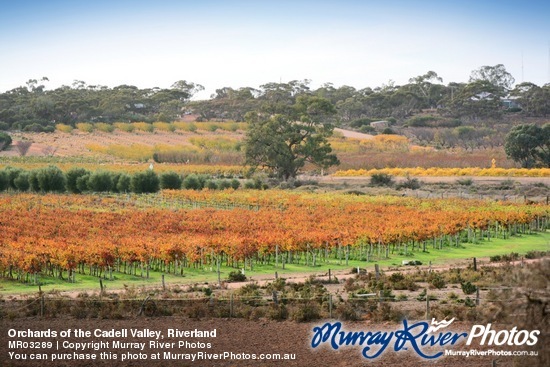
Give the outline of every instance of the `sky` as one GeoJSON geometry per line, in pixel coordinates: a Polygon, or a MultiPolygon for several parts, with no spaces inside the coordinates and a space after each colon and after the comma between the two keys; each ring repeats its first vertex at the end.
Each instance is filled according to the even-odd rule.
{"type": "Polygon", "coordinates": [[[336,87],[347,85],[357,88],[376,87],[393,81],[397,85],[406,84],[409,79],[433,70],[443,79],[443,83],[467,82],[471,71],[485,65],[503,64],[519,83],[526,81],[541,85],[550,82],[550,1],[470,0],[453,1],[445,0],[326,1],[322,0],[235,1],[139,0],[0,0],[0,93],[21,86],[29,79],[49,78],[45,88],[51,89],[80,80],[90,85],[114,86],[128,84],[143,88],[167,88],[180,79],[204,85],[205,89],[197,98],[207,98],[219,88],[258,87],[265,83],[310,79],[313,89],[330,82],[336,87]]]}

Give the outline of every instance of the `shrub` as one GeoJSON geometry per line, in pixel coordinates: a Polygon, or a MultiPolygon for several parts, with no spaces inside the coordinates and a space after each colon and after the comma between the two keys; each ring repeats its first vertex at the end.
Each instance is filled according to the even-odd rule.
{"type": "Polygon", "coordinates": [[[16,189],[20,191],[25,191],[29,190],[30,186],[29,181],[29,172],[25,171],[22,171],[14,180],[14,184],[16,189]]]}
{"type": "Polygon", "coordinates": [[[433,116],[414,116],[405,122],[405,126],[414,127],[422,127],[431,126],[429,125],[434,122],[438,119],[437,118],[433,116]]]}
{"type": "Polygon", "coordinates": [[[66,178],[64,174],[58,167],[54,166],[49,166],[44,168],[39,169],[36,176],[40,190],[44,192],[64,192],[66,189],[66,178]]]}
{"type": "Polygon", "coordinates": [[[110,173],[105,171],[96,171],[90,175],[89,179],[87,184],[89,189],[94,192],[108,192],[112,190],[113,186],[112,177],[110,173]]]}
{"type": "Polygon", "coordinates": [[[231,189],[232,187],[235,191],[236,190],[240,187],[240,183],[239,180],[236,179],[232,179],[230,185],[231,183],[231,189]]]}
{"type": "Polygon", "coordinates": [[[130,185],[130,190],[135,193],[151,193],[158,192],[160,188],[160,183],[159,178],[157,174],[151,170],[147,170],[146,172],[142,172],[134,174],[131,178],[130,185]]]}
{"type": "Polygon", "coordinates": [[[9,187],[9,177],[8,173],[4,170],[0,171],[0,191],[6,191],[9,187]]]}
{"type": "Polygon", "coordinates": [[[507,262],[509,262],[514,261],[519,259],[519,253],[515,253],[513,252],[509,254],[506,254],[502,255],[502,261],[507,262]]]}
{"type": "Polygon", "coordinates": [[[125,193],[129,191],[130,191],[130,189],[131,177],[127,174],[122,173],[119,177],[117,181],[116,188],[117,191],[121,193],[125,193]]]}
{"type": "Polygon", "coordinates": [[[66,173],[66,180],[67,190],[72,193],[81,193],[82,191],[78,189],[77,184],[77,179],[82,176],[87,175],[91,174],[90,173],[89,171],[83,168],[70,168],[66,173]]]}
{"type": "Polygon", "coordinates": [[[473,184],[473,180],[470,178],[464,178],[462,179],[458,179],[457,178],[456,183],[463,186],[471,186],[473,184]]]}
{"type": "Polygon", "coordinates": [[[475,293],[477,289],[477,287],[468,281],[466,282],[461,283],[461,287],[463,292],[468,295],[475,293]]]}
{"type": "Polygon", "coordinates": [[[375,133],[376,131],[377,130],[373,127],[369,125],[365,125],[360,128],[360,132],[369,134],[371,133],[375,133]]]}
{"type": "Polygon", "coordinates": [[[502,259],[501,255],[493,255],[495,256],[490,256],[490,262],[500,262],[502,259]]]}
{"type": "Polygon", "coordinates": [[[279,304],[277,305],[273,305],[268,312],[267,317],[272,320],[279,321],[280,321],[284,320],[288,318],[288,312],[287,307],[283,304],[279,304]]]}
{"type": "Polygon", "coordinates": [[[24,131],[33,132],[46,132],[48,133],[56,131],[54,130],[56,129],[52,126],[41,126],[43,125],[37,123],[33,123],[33,124],[28,125],[23,128],[24,131]]]}
{"type": "Polygon", "coordinates": [[[232,271],[229,273],[228,278],[227,278],[229,282],[242,282],[246,281],[247,278],[246,277],[242,272],[237,270],[238,271],[232,271]]]}
{"type": "Polygon", "coordinates": [[[61,124],[56,124],[56,130],[60,131],[61,132],[67,133],[71,133],[73,129],[73,127],[69,125],[63,124],[59,123],[61,124]]]}
{"type": "Polygon", "coordinates": [[[200,181],[197,175],[193,174],[191,174],[186,177],[185,178],[183,182],[183,187],[186,189],[199,190],[203,189],[200,181]]]}
{"type": "Polygon", "coordinates": [[[111,176],[112,186],[111,191],[116,193],[117,191],[118,193],[117,187],[118,181],[120,177],[123,173],[121,172],[109,172],[110,176],[111,176]]]}
{"type": "Polygon", "coordinates": [[[254,181],[249,180],[244,183],[244,188],[247,189],[256,189],[256,186],[254,181]]]}
{"type": "Polygon", "coordinates": [[[421,187],[421,183],[417,178],[413,178],[407,177],[405,181],[402,182],[397,185],[397,189],[407,189],[416,190],[420,188],[421,187]]]}
{"type": "Polygon", "coordinates": [[[446,285],[445,281],[441,275],[437,273],[431,273],[429,277],[429,284],[438,289],[441,289],[445,287],[446,285]]]}
{"type": "Polygon", "coordinates": [[[391,187],[394,183],[393,176],[383,173],[372,174],[370,181],[371,186],[387,186],[391,187]]]}
{"type": "Polygon", "coordinates": [[[12,139],[11,136],[6,133],[0,132],[0,151],[3,150],[7,149],[12,143],[12,139]]]}
{"type": "Polygon", "coordinates": [[[217,182],[213,180],[207,180],[205,185],[205,189],[206,188],[210,190],[217,190],[219,188],[217,182]]]}
{"type": "Polygon", "coordinates": [[[175,125],[171,123],[165,122],[157,122],[153,123],[154,128],[158,130],[170,132],[174,132],[176,129],[175,125]]]}
{"type": "Polygon", "coordinates": [[[231,188],[231,181],[224,179],[225,180],[220,180],[218,183],[218,188],[221,190],[223,190],[231,188]]]}
{"type": "Polygon", "coordinates": [[[154,132],[154,126],[151,124],[144,122],[135,122],[133,124],[136,130],[140,131],[149,132],[154,132]]]}
{"type": "Polygon", "coordinates": [[[160,188],[163,189],[181,189],[183,181],[180,175],[175,172],[171,171],[170,172],[162,173],[159,178],[160,180],[160,188]]]}
{"type": "Polygon", "coordinates": [[[525,254],[525,258],[528,259],[533,259],[540,258],[546,256],[550,254],[550,252],[546,251],[529,251],[525,254]]]}
{"type": "Polygon", "coordinates": [[[358,311],[356,307],[349,302],[341,302],[336,308],[336,315],[339,320],[348,321],[358,321],[359,319],[358,311]]]}
{"type": "Polygon", "coordinates": [[[299,305],[291,314],[291,319],[298,322],[306,322],[318,319],[320,318],[320,310],[319,305],[313,302],[309,301],[303,304],[299,305]]]}
{"type": "Polygon", "coordinates": [[[0,121],[0,131],[7,131],[9,129],[9,125],[5,122],[0,121]]]}
{"type": "Polygon", "coordinates": [[[133,124],[129,123],[125,123],[119,122],[120,123],[115,123],[114,126],[118,129],[125,132],[132,132],[135,130],[135,126],[133,124]]]}
{"type": "Polygon", "coordinates": [[[374,121],[376,121],[376,119],[365,118],[361,118],[359,119],[353,120],[350,124],[351,127],[360,128],[365,126],[369,126],[370,128],[370,123],[374,121]]]}
{"type": "Polygon", "coordinates": [[[207,125],[207,130],[211,132],[214,132],[219,129],[219,126],[216,124],[212,123],[207,125]]]}
{"type": "Polygon", "coordinates": [[[36,169],[29,172],[29,186],[30,190],[37,192],[41,190],[40,189],[38,181],[38,173],[39,169],[36,169]]]}
{"type": "Polygon", "coordinates": [[[94,126],[90,123],[77,123],[76,126],[77,129],[83,132],[87,132],[89,133],[93,132],[94,128],[94,126]]]}
{"type": "Polygon", "coordinates": [[[102,123],[104,122],[99,122],[94,124],[95,128],[96,129],[100,131],[108,133],[112,133],[115,129],[115,128],[112,124],[102,123]]]}
{"type": "Polygon", "coordinates": [[[23,170],[19,168],[15,167],[8,166],[3,170],[8,174],[9,184],[9,188],[16,189],[14,182],[14,181],[23,170]]]}
{"type": "Polygon", "coordinates": [[[76,189],[80,192],[84,192],[89,190],[88,183],[91,173],[86,173],[85,175],[79,176],[76,180],[76,189]]]}

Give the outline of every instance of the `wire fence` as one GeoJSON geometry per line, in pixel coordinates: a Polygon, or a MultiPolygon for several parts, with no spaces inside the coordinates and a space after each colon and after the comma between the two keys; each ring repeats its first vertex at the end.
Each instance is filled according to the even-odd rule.
{"type": "MultiPolygon", "coordinates": [[[[320,295],[304,297],[290,296],[284,292],[275,291],[270,294],[248,296],[234,293],[227,293],[202,297],[190,297],[175,298],[152,293],[144,298],[123,298],[120,294],[81,295],[77,297],[61,297],[42,293],[22,299],[0,299],[0,318],[13,319],[27,317],[39,317],[52,318],[64,316],[70,316],[78,319],[89,318],[119,319],[133,317],[187,316],[193,318],[215,317],[230,318],[242,318],[267,317],[277,319],[296,318],[296,313],[307,319],[342,317],[342,311],[351,319],[363,319],[380,310],[381,304],[389,305],[396,310],[411,313],[417,316],[424,314],[428,318],[434,306],[443,307],[457,305],[475,308],[493,303],[514,302],[518,298],[512,293],[501,293],[495,298],[489,297],[486,291],[483,295],[478,287],[476,292],[463,298],[456,297],[443,297],[426,289],[412,298],[402,295],[396,295],[383,291],[368,293],[351,294],[345,299],[339,294],[324,293],[320,295]]],[[[493,288],[500,291],[508,288],[493,288]]],[[[485,287],[483,291],[491,290],[485,287]]]]}

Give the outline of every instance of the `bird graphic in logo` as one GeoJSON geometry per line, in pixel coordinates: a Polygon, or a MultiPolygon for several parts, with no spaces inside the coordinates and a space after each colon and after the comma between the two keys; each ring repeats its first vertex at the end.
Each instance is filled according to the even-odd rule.
{"type": "Polygon", "coordinates": [[[434,319],[436,318],[432,318],[431,324],[432,325],[428,328],[427,333],[431,333],[435,332],[440,329],[441,329],[448,327],[455,319],[456,318],[452,318],[450,321],[442,320],[439,322],[434,319]]]}

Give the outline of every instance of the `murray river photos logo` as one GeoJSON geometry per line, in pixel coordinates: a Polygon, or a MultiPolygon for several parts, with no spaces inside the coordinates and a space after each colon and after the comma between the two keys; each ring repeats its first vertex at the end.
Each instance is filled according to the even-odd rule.
{"type": "Polygon", "coordinates": [[[444,330],[452,324],[454,318],[448,321],[444,320],[438,322],[433,318],[431,324],[425,321],[413,323],[403,320],[402,329],[391,331],[348,331],[344,330],[341,322],[328,322],[321,326],[314,327],[311,347],[316,348],[324,344],[335,350],[345,346],[361,347],[361,355],[368,359],[374,359],[382,355],[386,350],[391,349],[396,352],[404,350],[413,350],[421,357],[427,359],[435,359],[441,357],[446,349],[451,346],[466,341],[466,345],[470,345],[474,341],[479,342],[479,345],[494,346],[534,346],[538,340],[539,330],[528,331],[524,330],[518,330],[516,326],[509,330],[492,330],[491,324],[481,325],[474,325],[469,332],[456,332],[444,330]]]}

